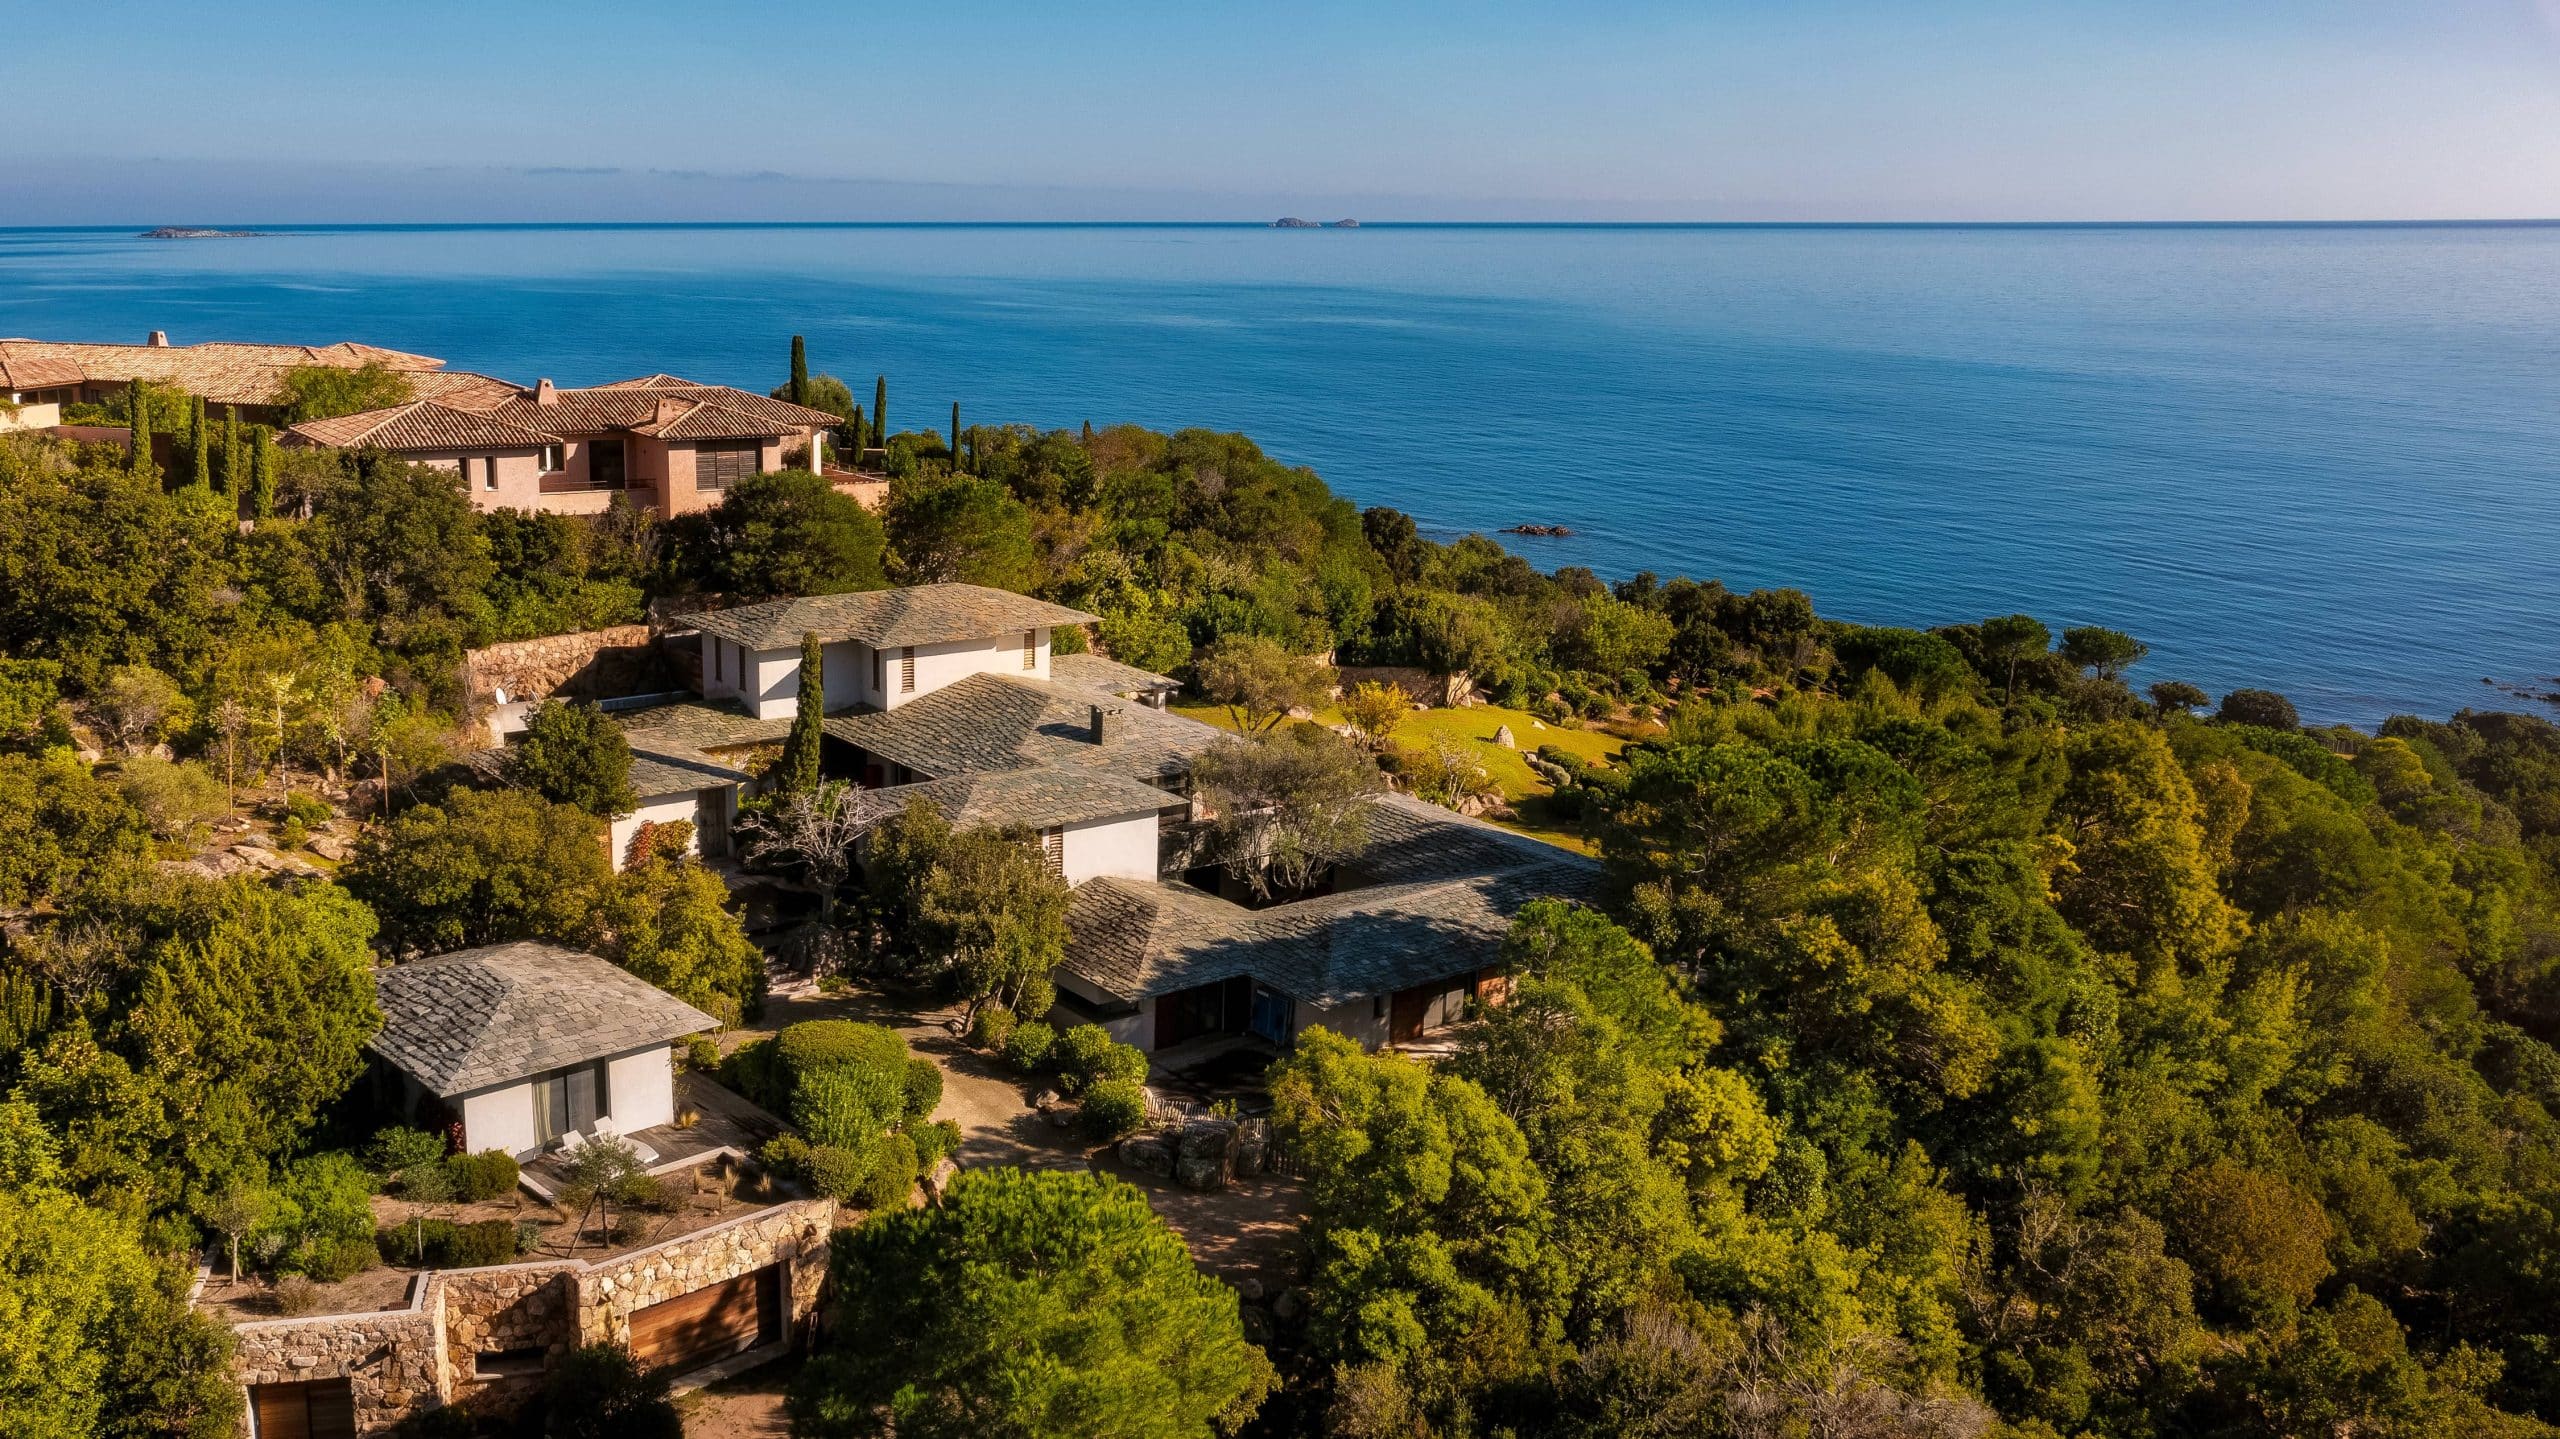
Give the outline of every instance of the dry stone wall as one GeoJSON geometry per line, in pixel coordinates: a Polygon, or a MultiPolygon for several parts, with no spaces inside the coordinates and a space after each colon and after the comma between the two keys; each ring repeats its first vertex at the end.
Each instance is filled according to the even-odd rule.
{"type": "Polygon", "coordinates": [[[536,1371],[488,1378],[476,1374],[478,1356],[541,1350],[546,1365],[575,1346],[628,1342],[631,1315],[643,1308],[773,1264],[785,1265],[789,1333],[804,1336],[823,1287],[837,1206],[831,1198],[788,1202],[645,1249],[596,1261],[562,1260],[425,1274],[415,1282],[410,1306],[401,1310],[240,1324],[235,1372],[244,1386],[349,1378],[360,1434],[379,1433],[409,1414],[465,1400],[480,1414],[510,1413],[541,1385],[536,1371]]]}
{"type": "Polygon", "coordinates": [[[510,702],[536,702],[553,696],[589,700],[668,690],[672,685],[672,672],[660,656],[649,626],[630,625],[497,645],[467,652],[464,661],[466,692],[475,709],[495,703],[495,693],[503,688],[510,702]]]}

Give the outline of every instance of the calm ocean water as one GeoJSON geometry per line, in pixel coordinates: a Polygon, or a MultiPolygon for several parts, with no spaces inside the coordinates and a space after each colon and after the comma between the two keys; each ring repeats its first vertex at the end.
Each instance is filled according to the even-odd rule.
{"type": "Polygon", "coordinates": [[[955,397],[971,419],[1239,429],[1364,504],[1394,504],[1444,534],[1535,521],[1571,525],[1572,539],[1513,541],[1532,561],[1804,587],[1829,615],[1921,626],[2025,609],[2055,625],[2106,622],[2152,644],[2136,679],[2278,687],[2315,718],[2371,723],[2392,712],[2533,706],[2481,681],[2560,690],[2560,227],[1656,228],[1373,227],[1351,232],[1137,227],[502,228],[293,230],[258,239],[159,243],[116,232],[0,231],[0,336],[370,341],[523,381],[594,382],[662,369],[760,388],[779,382],[791,333],[867,399],[872,374],[889,374],[892,427],[942,424],[955,397]]]}

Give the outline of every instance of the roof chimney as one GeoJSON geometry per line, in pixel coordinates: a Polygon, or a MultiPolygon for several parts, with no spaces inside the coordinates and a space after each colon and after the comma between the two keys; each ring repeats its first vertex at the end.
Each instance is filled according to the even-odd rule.
{"type": "Polygon", "coordinates": [[[557,391],[552,379],[545,377],[538,380],[534,395],[535,403],[539,405],[555,405],[557,401],[557,391]]]}
{"type": "Polygon", "coordinates": [[[1105,744],[1121,730],[1119,711],[1097,704],[1090,706],[1090,728],[1092,742],[1098,745],[1105,744]]]}
{"type": "Polygon", "coordinates": [[[158,348],[169,348],[169,342],[167,332],[157,329],[150,331],[146,342],[147,346],[158,348]]]}
{"type": "Polygon", "coordinates": [[[673,420],[690,408],[688,402],[673,397],[661,396],[656,399],[653,423],[663,425],[673,420]]]}

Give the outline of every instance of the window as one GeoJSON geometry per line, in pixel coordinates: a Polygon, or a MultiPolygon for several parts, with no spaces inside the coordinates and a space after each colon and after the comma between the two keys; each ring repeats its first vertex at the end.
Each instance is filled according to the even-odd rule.
{"type": "Polygon", "coordinates": [[[495,456],[483,458],[483,489],[489,491],[498,490],[498,462],[495,456]]]}
{"type": "Polygon", "coordinates": [[[566,467],[563,446],[554,444],[542,446],[539,452],[539,472],[546,475],[558,473],[566,467]]]}
{"type": "Polygon", "coordinates": [[[537,1345],[498,1351],[481,1351],[474,1355],[474,1378],[488,1378],[538,1376],[544,1372],[545,1349],[537,1345]]]}
{"type": "Polygon", "coordinates": [[[258,1385],[249,1388],[249,1400],[254,1434],[260,1439],[352,1439],[356,1432],[351,1382],[344,1378],[323,1381],[258,1385]]]}
{"type": "Polygon", "coordinates": [[[906,646],[901,648],[901,681],[900,688],[902,693],[910,693],[915,690],[916,684],[915,650],[913,646],[906,646]]]}
{"type": "Polygon", "coordinates": [[[529,1081],[534,1103],[537,1140],[545,1144],[573,1130],[590,1133],[599,1117],[610,1113],[610,1098],[606,1065],[600,1062],[547,1073],[529,1081]]]}
{"type": "Polygon", "coordinates": [[[699,443],[695,449],[695,483],[697,491],[720,491],[760,471],[761,444],[755,440],[699,443]]]}
{"type": "Polygon", "coordinates": [[[1035,671],[1037,667],[1037,630],[1024,630],[1022,638],[1022,657],[1021,668],[1025,671],[1035,671]]]}
{"type": "Polygon", "coordinates": [[[872,670],[872,689],[875,694],[886,695],[885,664],[885,652],[875,649],[872,652],[873,665],[872,670]]]}
{"type": "Polygon", "coordinates": [[[1388,997],[1382,994],[1373,998],[1373,1019],[1382,1021],[1387,1018],[1388,1008],[1388,997]]]}
{"type": "Polygon", "coordinates": [[[1064,869],[1063,840],[1063,828],[1051,828],[1041,832],[1041,841],[1044,863],[1049,873],[1063,878],[1064,869]]]}

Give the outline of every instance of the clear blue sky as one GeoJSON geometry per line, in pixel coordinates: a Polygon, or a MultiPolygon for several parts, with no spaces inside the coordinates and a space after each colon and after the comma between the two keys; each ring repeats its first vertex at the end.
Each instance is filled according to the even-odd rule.
{"type": "Polygon", "coordinates": [[[510,218],[1265,218],[1279,210],[1366,218],[1895,219],[2427,218],[2560,216],[2560,0],[1589,0],[1575,4],[1201,0],[948,0],[944,3],[348,3],[105,3],[15,7],[0,65],[10,138],[0,162],[0,223],[510,218]]]}

